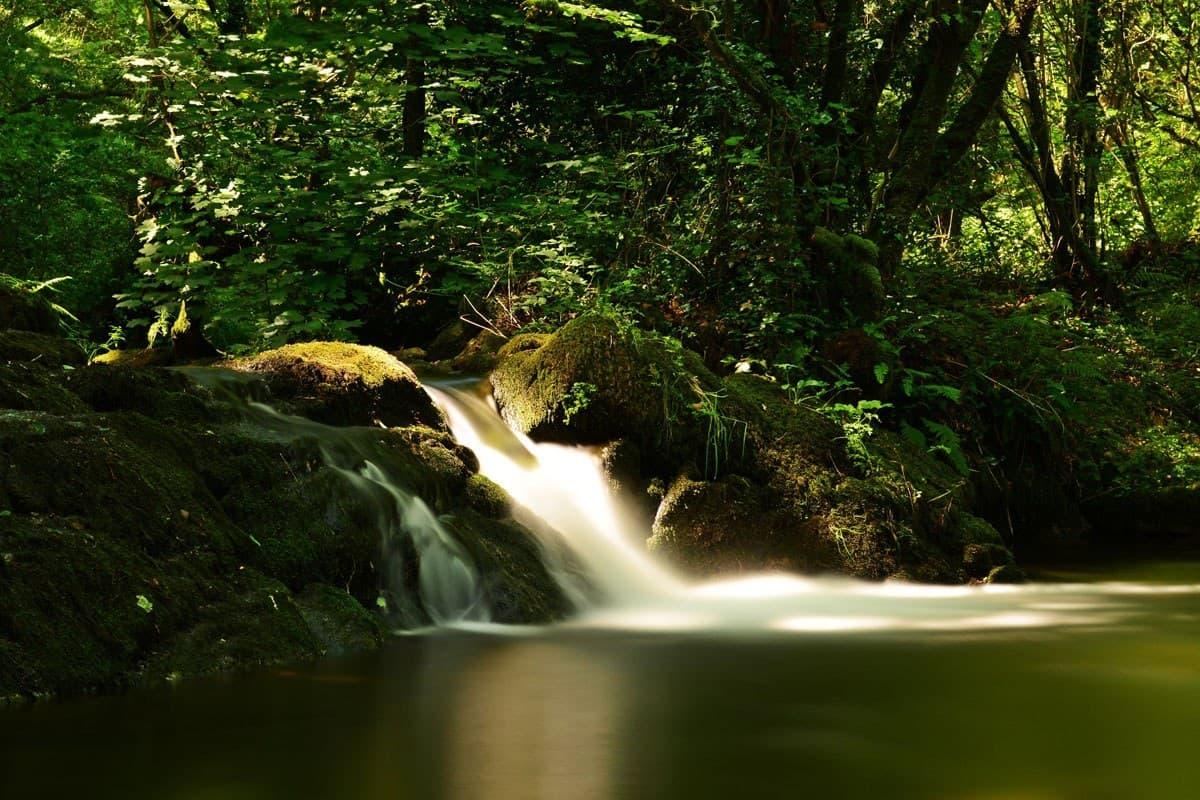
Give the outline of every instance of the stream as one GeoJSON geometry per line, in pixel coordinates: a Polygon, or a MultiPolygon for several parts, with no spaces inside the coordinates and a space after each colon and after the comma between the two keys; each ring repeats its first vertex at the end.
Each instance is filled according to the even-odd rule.
{"type": "Polygon", "coordinates": [[[1193,752],[1200,712],[1200,563],[1142,564],[1057,574],[1023,586],[943,587],[763,574],[695,584],[646,554],[644,523],[609,491],[596,454],[587,449],[535,443],[507,429],[487,396],[468,383],[444,383],[429,390],[446,411],[456,438],[477,452],[483,472],[505,488],[519,505],[518,516],[539,534],[553,574],[580,610],[571,619],[546,629],[494,626],[475,600],[474,573],[425,506],[388,482],[387,474],[344,448],[327,457],[382,504],[412,535],[422,559],[421,593],[438,626],[394,636],[380,652],[291,668],[187,682],[121,694],[0,708],[0,797],[304,798],[705,798],[709,797],[1194,798],[1200,793],[1200,764],[1193,752]]]}

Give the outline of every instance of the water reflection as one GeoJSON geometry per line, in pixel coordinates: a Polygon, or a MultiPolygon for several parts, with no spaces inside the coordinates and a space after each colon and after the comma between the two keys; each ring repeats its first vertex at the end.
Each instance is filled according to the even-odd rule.
{"type": "Polygon", "coordinates": [[[0,797],[305,798],[687,798],[769,797],[1114,798],[1194,798],[1200,789],[1200,764],[1194,757],[1194,733],[1200,720],[1200,656],[1194,619],[1200,608],[1193,594],[1130,595],[1137,622],[1110,629],[1078,628],[976,631],[970,634],[914,631],[823,635],[638,634],[576,629],[520,637],[458,632],[400,638],[379,655],[277,673],[187,684],[167,690],[0,710],[0,797]]]}

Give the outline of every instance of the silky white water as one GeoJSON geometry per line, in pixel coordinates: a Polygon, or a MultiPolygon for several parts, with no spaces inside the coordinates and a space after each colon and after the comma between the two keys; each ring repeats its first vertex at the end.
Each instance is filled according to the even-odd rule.
{"type": "Polygon", "coordinates": [[[518,514],[541,538],[552,573],[581,609],[573,625],[652,630],[706,630],[836,632],[899,630],[959,631],[1121,623],[1141,612],[1136,596],[1157,593],[1197,593],[1200,586],[1165,586],[1115,582],[1095,584],[1031,584],[1020,586],[933,586],[891,581],[877,584],[845,578],[763,574],[703,582],[688,582],[644,548],[649,533],[610,490],[597,453],[587,448],[535,442],[507,427],[497,412],[494,402],[467,382],[426,387],[445,412],[456,439],[477,453],[482,473],[504,488],[519,507],[518,514]]]}

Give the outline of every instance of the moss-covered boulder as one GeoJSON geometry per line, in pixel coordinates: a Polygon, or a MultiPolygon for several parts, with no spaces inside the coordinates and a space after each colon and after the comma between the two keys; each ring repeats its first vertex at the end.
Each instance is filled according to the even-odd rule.
{"type": "Polygon", "coordinates": [[[83,364],[86,358],[82,350],[75,344],[57,336],[20,330],[2,330],[0,334],[0,361],[10,361],[37,362],[49,366],[71,366],[83,364]]]}
{"type": "Polygon", "coordinates": [[[233,363],[233,367],[262,375],[273,393],[290,411],[324,423],[338,425],[381,425],[387,427],[421,425],[444,430],[446,425],[442,413],[425,392],[410,368],[380,348],[336,342],[315,342],[290,345],[233,363]]]}
{"type": "Polygon", "coordinates": [[[655,387],[646,385],[647,370],[633,343],[612,319],[599,315],[587,315],[570,322],[553,335],[525,335],[514,338],[501,349],[499,365],[492,375],[495,397],[504,418],[516,429],[540,439],[598,442],[627,435],[644,436],[646,432],[663,429],[666,414],[655,387]]]}
{"type": "Polygon", "coordinates": [[[751,455],[741,471],[759,491],[751,496],[768,520],[779,520],[773,526],[740,526],[737,535],[724,537],[725,547],[772,553],[768,564],[788,563],[795,569],[829,569],[868,578],[902,576],[925,581],[962,581],[974,577],[966,572],[966,546],[977,543],[994,545],[1007,554],[1000,536],[989,524],[967,512],[974,502],[970,482],[907,439],[880,429],[861,442],[861,451],[851,454],[847,434],[839,425],[818,412],[794,404],[774,383],[758,376],[738,374],[725,381],[728,407],[746,424],[745,441],[751,455]],[[760,539],[773,537],[775,530],[783,530],[785,543],[765,550],[760,539]]]}
{"type": "Polygon", "coordinates": [[[0,697],[99,689],[297,660],[377,646],[383,626],[405,621],[381,617],[378,599],[403,593],[411,624],[428,624],[414,581],[390,573],[386,543],[406,536],[401,496],[419,498],[446,527],[479,576],[481,597],[498,621],[539,622],[561,616],[567,605],[529,532],[512,522],[505,493],[477,474],[478,462],[445,431],[425,426],[334,428],[244,405],[244,376],[235,391],[223,392],[215,371],[195,372],[212,389],[196,384],[185,371],[96,366],[66,371],[29,362],[0,365],[0,471],[0,697]],[[387,486],[365,479],[367,473],[387,476],[387,486]]]}
{"type": "Polygon", "coordinates": [[[495,399],[504,418],[511,426],[539,440],[600,443],[624,438],[640,448],[647,462],[660,467],[690,456],[703,446],[704,415],[695,411],[706,399],[715,401],[716,395],[705,395],[705,390],[716,390],[720,383],[702,364],[699,357],[662,338],[625,328],[609,317],[591,313],[567,323],[555,334],[525,334],[514,337],[500,349],[498,365],[491,375],[495,399]]]}
{"type": "Polygon", "coordinates": [[[0,274],[0,330],[17,330],[52,335],[59,332],[58,314],[42,293],[32,291],[24,285],[0,274]]]}
{"type": "Polygon", "coordinates": [[[473,374],[483,374],[493,369],[498,362],[500,350],[506,342],[503,337],[491,331],[481,331],[471,338],[459,353],[449,360],[449,368],[459,372],[473,374]]]}
{"type": "Polygon", "coordinates": [[[820,533],[820,520],[799,519],[773,497],[769,489],[754,484],[743,476],[728,476],[717,481],[703,481],[693,474],[684,474],[675,479],[668,488],[656,515],[648,545],[651,551],[659,553],[690,574],[701,577],[719,574],[766,570],[815,571],[836,569],[838,563],[837,554],[820,533]]]}
{"type": "Polygon", "coordinates": [[[86,405],[64,385],[62,369],[45,366],[39,362],[0,362],[0,409],[24,411],[42,411],[57,414],[71,414],[86,411],[86,405]]]}
{"type": "Polygon", "coordinates": [[[222,420],[231,421],[236,416],[231,410],[220,405],[209,391],[197,385],[182,372],[172,370],[131,368],[123,366],[106,366],[94,364],[68,372],[63,379],[63,384],[90,409],[101,412],[136,412],[153,419],[176,423],[210,423],[222,420]]]}

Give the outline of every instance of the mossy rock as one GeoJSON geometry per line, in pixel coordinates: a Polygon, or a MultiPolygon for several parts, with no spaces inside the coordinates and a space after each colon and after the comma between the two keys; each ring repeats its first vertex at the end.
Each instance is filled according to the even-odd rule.
{"type": "Polygon", "coordinates": [[[647,431],[660,430],[666,425],[663,410],[645,383],[647,376],[629,339],[619,329],[614,321],[601,315],[586,315],[570,322],[552,336],[518,337],[503,348],[500,364],[492,375],[495,398],[504,418],[517,429],[538,439],[583,442],[598,442],[626,435],[644,436],[647,431]]]}
{"type": "Polygon", "coordinates": [[[492,621],[500,623],[531,624],[545,624],[561,619],[571,610],[569,602],[545,565],[540,548],[529,531],[511,520],[494,519],[468,509],[443,518],[443,523],[462,545],[480,574],[484,601],[492,613],[492,621]]]}
{"type": "MultiPolygon", "coordinates": [[[[139,683],[306,659],[378,645],[380,632],[376,601],[389,579],[383,560],[380,513],[394,521],[401,512],[391,487],[365,488],[355,477],[366,461],[431,506],[477,567],[486,600],[499,622],[542,622],[561,617],[568,607],[529,532],[508,519],[509,503],[500,488],[478,475],[478,460],[445,431],[418,424],[397,428],[350,427],[335,429],[238,405],[242,386],[223,401],[188,378],[193,373],[220,387],[220,373],[94,366],[63,373],[34,363],[0,364],[0,443],[0,697],[117,688],[139,683]]],[[[418,600],[400,598],[419,610],[418,600]]]]}
{"type": "MultiPolygon", "coordinates": [[[[238,671],[310,660],[322,655],[324,650],[294,598],[284,585],[248,568],[220,583],[220,591],[198,597],[197,605],[185,612],[186,623],[153,647],[141,670],[141,678],[176,680],[221,672],[238,671]]],[[[160,610],[160,599],[146,616],[152,617],[160,610]]]]}
{"type": "Polygon", "coordinates": [[[835,569],[838,564],[836,553],[820,538],[817,521],[799,520],[768,491],[739,476],[730,476],[714,482],[698,480],[694,475],[680,475],[669,487],[655,518],[648,547],[691,575],[702,577],[751,571],[778,570],[810,572],[835,569]]]}
{"type": "Polygon", "coordinates": [[[55,414],[77,414],[87,410],[85,404],[63,384],[62,370],[45,366],[38,362],[0,363],[0,409],[49,412],[55,414]]]}
{"type": "Polygon", "coordinates": [[[100,412],[137,412],[151,418],[176,423],[207,423],[232,419],[232,412],[216,404],[212,394],[180,372],[171,370],[132,368],[124,366],[102,366],[93,364],[70,372],[65,378],[65,385],[91,409],[100,412]]]}
{"type": "Polygon", "coordinates": [[[422,425],[441,430],[447,429],[442,413],[425,392],[410,368],[380,348],[336,342],[314,342],[287,346],[232,363],[234,368],[263,375],[273,395],[292,412],[332,425],[380,425],[386,427],[422,425]]]}
{"type": "Polygon", "coordinates": [[[936,582],[965,581],[964,550],[971,543],[985,543],[1007,554],[999,534],[984,521],[963,511],[974,501],[970,482],[902,437],[879,429],[867,442],[869,465],[850,460],[842,428],[820,413],[794,404],[774,382],[748,373],[727,377],[721,394],[729,414],[741,421],[745,451],[731,472],[717,481],[705,481],[688,472],[671,483],[656,517],[651,546],[694,574],[763,569],[841,572],[875,580],[895,575],[936,582]]]}
{"type": "Polygon", "coordinates": [[[581,443],[598,443],[624,438],[637,443],[660,467],[703,448],[696,435],[701,426],[692,406],[698,402],[697,388],[717,386],[716,380],[693,355],[681,349],[672,350],[665,342],[621,328],[611,317],[591,313],[567,323],[555,334],[527,334],[515,337],[500,349],[500,362],[490,377],[501,413],[511,426],[537,439],[581,443]]]}
{"type": "Polygon", "coordinates": [[[92,363],[102,365],[141,369],[151,367],[161,367],[174,365],[176,361],[175,354],[171,348],[163,347],[136,349],[113,349],[94,357],[92,363]]]}
{"type": "Polygon", "coordinates": [[[17,362],[35,362],[50,366],[73,366],[83,364],[86,360],[84,353],[77,345],[59,336],[19,330],[0,330],[0,361],[17,362]]]}
{"type": "Polygon", "coordinates": [[[345,590],[325,584],[314,583],[306,587],[294,600],[305,623],[321,648],[322,655],[337,656],[376,649],[382,644],[384,632],[379,617],[369,612],[345,590]]]}
{"type": "Polygon", "coordinates": [[[0,274],[0,330],[17,330],[57,336],[59,332],[58,314],[42,294],[32,291],[0,274]]]}
{"type": "Polygon", "coordinates": [[[499,353],[506,341],[502,336],[490,331],[481,331],[469,341],[461,351],[450,360],[450,368],[459,372],[478,374],[484,374],[494,368],[499,359],[499,353]]]}
{"type": "Polygon", "coordinates": [[[498,519],[508,516],[511,511],[512,501],[503,488],[481,474],[475,474],[468,479],[465,488],[465,499],[468,506],[486,517],[498,519]]]}

